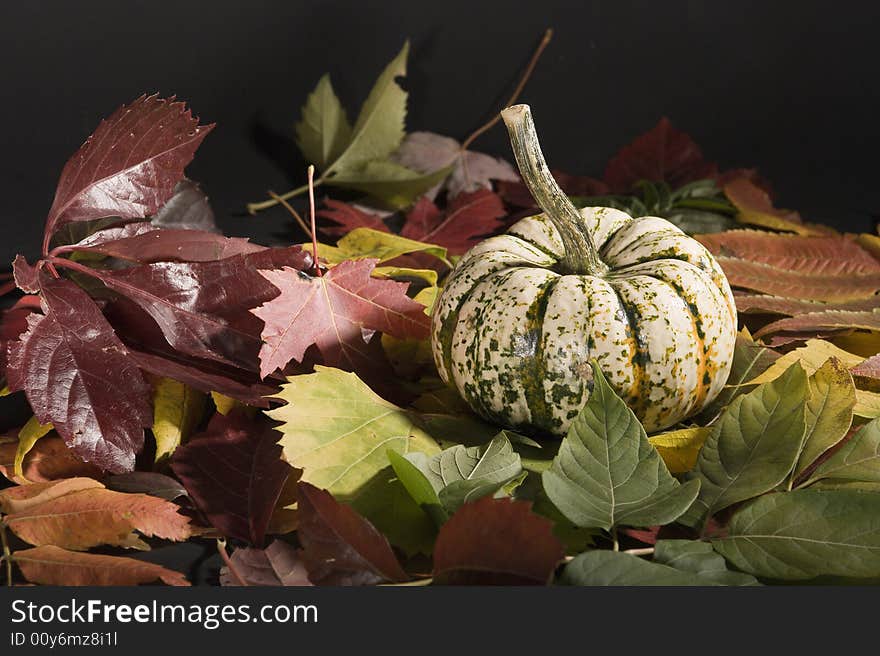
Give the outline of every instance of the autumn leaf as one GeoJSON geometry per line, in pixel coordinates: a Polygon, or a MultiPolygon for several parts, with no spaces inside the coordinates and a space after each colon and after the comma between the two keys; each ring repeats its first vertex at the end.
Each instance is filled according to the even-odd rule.
{"type": "Polygon", "coordinates": [[[204,414],[206,403],[205,395],[180,382],[167,378],[160,378],[154,385],[153,403],[154,415],[152,430],[156,443],[155,461],[158,462],[170,456],[181,443],[188,438],[204,414]]]}
{"type": "MultiPolygon", "coordinates": [[[[454,139],[430,132],[417,131],[406,135],[396,152],[392,155],[392,159],[406,167],[424,174],[434,173],[451,168],[448,178],[437,189],[447,188],[450,199],[455,199],[459,194],[476,191],[480,189],[492,190],[492,181],[502,181],[515,182],[519,181],[519,176],[511,164],[505,160],[470,150],[463,150],[460,143],[454,139]]],[[[435,192],[427,194],[432,199],[436,196],[435,192]]]]}
{"type": "Polygon", "coordinates": [[[301,362],[309,346],[316,345],[325,363],[332,366],[349,366],[363,358],[366,350],[365,330],[376,330],[401,338],[413,337],[424,338],[428,335],[431,320],[423,313],[423,306],[405,295],[407,284],[386,280],[378,280],[369,276],[376,265],[376,260],[362,260],[341,263],[319,278],[288,267],[260,272],[264,278],[281,291],[280,295],[251,311],[265,323],[262,333],[263,345],[260,352],[261,374],[265,377],[293,360],[301,362]]]}
{"type": "Polygon", "coordinates": [[[18,437],[19,443],[15,456],[14,467],[14,476],[23,478],[23,463],[24,459],[38,441],[49,433],[53,428],[52,424],[41,424],[33,415],[24,426],[19,431],[18,437]]]}
{"type": "Polygon", "coordinates": [[[755,332],[755,337],[762,337],[766,335],[783,332],[815,333],[845,329],[858,329],[874,331],[880,331],[880,311],[864,311],[858,312],[829,310],[803,314],[778,320],[764,326],[755,332]]]}
{"type": "Polygon", "coordinates": [[[170,466],[195,503],[215,527],[226,536],[240,539],[258,547],[263,545],[267,527],[289,477],[296,475],[292,467],[281,458],[282,449],[277,443],[279,435],[263,417],[250,418],[243,410],[234,410],[227,415],[215,414],[205,431],[195,436],[186,444],[177,448],[171,458],[170,466]]]}
{"type": "Polygon", "coordinates": [[[55,481],[29,484],[3,489],[0,493],[0,513],[9,514],[25,511],[32,507],[70,493],[92,488],[104,488],[103,484],[96,480],[83,477],[77,477],[55,481]]]}
{"type": "Polygon", "coordinates": [[[673,189],[691,181],[714,177],[718,173],[715,164],[705,161],[699,147],[688,135],[675,129],[667,117],[663,117],[656,126],[620,150],[609,162],[605,170],[603,180],[614,193],[625,193],[630,191],[636,183],[642,180],[668,183],[673,189]]]}
{"type": "Polygon", "coordinates": [[[776,230],[787,231],[806,236],[834,232],[830,229],[820,229],[808,226],[803,223],[798,213],[790,210],[781,210],[774,207],[767,192],[745,176],[727,181],[723,186],[724,193],[738,211],[737,219],[743,223],[776,230]]]}
{"type": "Polygon", "coordinates": [[[67,163],[61,173],[55,198],[46,221],[46,238],[68,223],[114,217],[122,219],[144,218],[153,214],[174,194],[175,186],[183,176],[183,170],[213,125],[200,126],[183,103],[162,99],[154,95],[140,97],[129,105],[121,107],[99,125],[95,131],[67,163]]]}
{"type": "Polygon", "coordinates": [[[11,307],[0,311],[0,383],[5,382],[7,363],[7,347],[8,343],[17,339],[28,328],[27,317],[33,312],[41,310],[39,295],[27,295],[17,300],[11,307]]]}
{"type": "Polygon", "coordinates": [[[127,586],[153,582],[158,580],[168,585],[177,586],[189,586],[188,582],[183,574],[152,563],[136,560],[132,558],[69,551],[50,544],[30,549],[16,551],[12,557],[26,579],[36,584],[59,586],[127,586]]]}
{"type": "Polygon", "coordinates": [[[848,311],[868,311],[880,309],[880,297],[874,296],[856,300],[838,303],[827,303],[816,301],[750,293],[734,290],[734,296],[738,313],[764,313],[786,315],[792,316],[829,310],[848,311]]]}
{"type": "Polygon", "coordinates": [[[143,429],[152,425],[152,414],[149,402],[149,389],[140,371],[128,357],[126,349],[93,300],[74,283],[64,280],[42,281],[42,295],[47,314],[29,314],[27,332],[16,342],[10,344],[7,376],[11,390],[24,390],[38,420],[43,424],[52,423],[58,433],[79,457],[106,470],[118,473],[133,470],[135,455],[142,449],[144,438],[143,429]]]}
{"type": "Polygon", "coordinates": [[[444,246],[451,255],[460,255],[464,253],[486,236],[496,232],[504,225],[501,219],[507,214],[500,198],[490,190],[481,189],[476,191],[460,194],[451,201],[443,212],[432,202],[424,197],[420,199],[409,213],[400,234],[410,239],[444,246]]]}
{"type": "MultiPolygon", "coordinates": [[[[143,549],[149,548],[133,531],[137,530],[145,536],[180,541],[192,536],[189,518],[179,513],[177,505],[159,498],[142,494],[127,494],[109,490],[99,486],[70,492],[5,516],[4,520],[8,528],[23,540],[36,546],[49,544],[72,550],[85,550],[95,546],[106,545],[143,549]]],[[[40,485],[65,486],[64,480],[40,485]]]]}
{"type": "Polygon", "coordinates": [[[337,225],[331,226],[324,226],[319,228],[324,234],[336,237],[342,236],[357,228],[367,228],[384,232],[390,232],[388,227],[379,215],[361,209],[351,204],[329,199],[324,199],[324,208],[316,212],[317,216],[331,221],[337,225]]]}
{"type": "Polygon", "coordinates": [[[561,561],[564,554],[562,545],[554,535],[550,521],[531,512],[531,502],[485,497],[474,502],[463,505],[441,528],[434,549],[434,582],[438,584],[465,585],[548,585],[557,564],[561,561]]]}
{"type": "Polygon", "coordinates": [[[14,475],[14,462],[18,450],[19,440],[17,435],[0,437],[0,472],[9,480],[20,485],[22,484],[42,482],[77,477],[100,478],[103,473],[101,469],[78,458],[57,434],[50,434],[35,443],[31,450],[25,456],[21,464],[23,477],[14,475]]]}
{"type": "MultiPolygon", "coordinates": [[[[242,577],[245,584],[252,586],[311,586],[305,566],[297,548],[281,540],[275,539],[264,549],[250,547],[236,549],[230,559],[238,575],[242,577]]],[[[220,585],[225,586],[240,586],[241,584],[227,566],[220,569],[220,585]]]]}
{"type": "Polygon", "coordinates": [[[187,496],[187,491],[177,480],[159,472],[136,471],[124,474],[114,475],[107,478],[106,483],[107,488],[115,491],[129,493],[143,493],[170,501],[187,496]]]}
{"type": "Polygon", "coordinates": [[[303,547],[302,556],[312,583],[319,585],[369,585],[384,582],[401,582],[409,579],[393,552],[387,540],[366,520],[349,507],[339,503],[327,492],[306,483],[300,483],[298,488],[300,521],[298,536],[303,547]]]}
{"type": "Polygon", "coordinates": [[[657,434],[647,438],[651,445],[658,451],[670,472],[674,474],[680,474],[691,470],[696,463],[699,452],[706,440],[710,429],[705,427],[690,427],[657,434]]]}
{"type": "Polygon", "coordinates": [[[219,233],[220,231],[216,224],[215,217],[208,198],[196,182],[183,178],[176,185],[172,197],[165,202],[150,220],[153,225],[162,228],[168,228],[219,233]]]}

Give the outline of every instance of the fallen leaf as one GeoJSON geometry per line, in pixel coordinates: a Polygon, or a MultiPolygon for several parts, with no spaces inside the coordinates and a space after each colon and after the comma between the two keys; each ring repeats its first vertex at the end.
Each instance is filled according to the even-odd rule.
{"type": "Polygon", "coordinates": [[[158,462],[170,456],[191,434],[196,426],[203,417],[206,405],[206,396],[183,383],[167,378],[160,378],[154,383],[153,406],[154,417],[151,429],[156,441],[155,461],[158,462]]]}
{"type": "Polygon", "coordinates": [[[358,208],[351,204],[329,199],[324,199],[324,208],[317,212],[318,217],[330,220],[337,225],[320,227],[321,232],[330,236],[338,237],[346,234],[357,228],[366,228],[383,232],[391,232],[379,215],[358,208]]]}
{"type": "Polygon", "coordinates": [[[708,436],[710,429],[705,427],[691,427],[657,434],[647,438],[651,445],[658,451],[670,472],[675,475],[690,471],[696,463],[700,451],[708,436]]]}
{"type": "Polygon", "coordinates": [[[281,291],[277,297],[251,311],[265,323],[262,334],[263,344],[260,352],[261,374],[265,377],[293,360],[301,362],[307,349],[313,344],[317,346],[325,364],[337,366],[356,363],[367,349],[363,330],[376,330],[401,338],[413,337],[424,338],[429,334],[430,320],[423,312],[423,306],[405,295],[407,284],[372,278],[370,274],[375,266],[375,260],[342,262],[319,278],[288,267],[260,272],[265,279],[281,291]]]}
{"type": "Polygon", "coordinates": [[[65,251],[94,253],[131,262],[144,263],[167,262],[208,262],[225,259],[229,257],[263,251],[266,247],[254,244],[244,238],[230,238],[210,232],[178,229],[160,229],[156,228],[131,236],[126,236],[116,239],[102,239],[99,243],[95,243],[95,234],[83,242],[66,247],[65,251]]]}
{"type": "Polygon", "coordinates": [[[368,585],[385,582],[400,582],[409,580],[386,539],[366,520],[349,507],[338,502],[326,491],[317,488],[307,483],[299,483],[299,501],[300,523],[297,536],[303,546],[302,557],[308,571],[311,582],[317,585],[368,585]]]}
{"type": "Polygon", "coordinates": [[[77,477],[100,478],[104,471],[92,464],[85,462],[71,451],[60,437],[55,434],[50,434],[38,441],[25,457],[22,463],[23,477],[14,476],[14,461],[19,441],[17,435],[0,437],[0,470],[10,481],[20,484],[35,483],[77,477]]]}
{"type": "Polygon", "coordinates": [[[857,300],[839,303],[825,303],[818,301],[748,293],[734,290],[734,296],[738,313],[763,313],[787,315],[792,316],[829,310],[842,311],[871,311],[875,309],[880,309],[880,295],[857,300]]]}
{"type": "Polygon", "coordinates": [[[783,332],[816,333],[824,331],[833,331],[837,329],[858,329],[876,331],[880,331],[880,311],[849,311],[827,310],[818,312],[801,314],[770,323],[755,332],[755,337],[762,337],[766,335],[783,332]]]}
{"type": "Polygon", "coordinates": [[[553,533],[553,526],[550,521],[531,512],[532,503],[485,497],[474,502],[463,505],[441,528],[435,545],[433,575],[435,584],[463,585],[547,585],[564,554],[562,545],[553,533]]]}
{"type": "Polygon", "coordinates": [[[400,234],[410,239],[440,245],[453,255],[462,255],[485,237],[500,230],[505,223],[500,219],[506,215],[506,211],[499,196],[486,189],[481,189],[473,192],[463,193],[455,197],[443,212],[426,197],[421,198],[408,214],[400,234]]]}
{"type": "Polygon", "coordinates": [[[36,417],[43,424],[52,423],[58,433],[80,458],[117,474],[134,469],[135,455],[142,449],[144,438],[143,429],[153,423],[149,400],[149,389],[139,370],[127,355],[127,350],[92,299],[72,282],[64,280],[43,280],[42,295],[47,314],[29,314],[27,332],[16,342],[10,343],[7,376],[10,389],[24,390],[36,417]]]}
{"type": "Polygon", "coordinates": [[[176,480],[166,475],[156,472],[148,472],[136,471],[124,474],[109,476],[106,482],[108,489],[126,493],[141,493],[171,501],[187,496],[186,489],[176,480]]]}
{"type": "MultiPolygon", "coordinates": [[[[236,549],[230,559],[239,575],[243,578],[246,584],[254,586],[311,586],[308,575],[297,548],[281,540],[273,540],[264,550],[251,547],[236,549]]],[[[220,571],[220,585],[225,586],[239,586],[237,579],[225,565],[220,571]]]]}
{"type": "Polygon", "coordinates": [[[11,514],[25,511],[32,507],[70,493],[92,488],[104,488],[103,484],[96,480],[83,477],[78,477],[48,482],[35,483],[8,488],[0,491],[0,513],[11,514]]]}
{"type": "Polygon", "coordinates": [[[227,415],[215,414],[204,432],[195,436],[186,444],[178,448],[171,457],[170,466],[196,505],[207,517],[214,527],[227,536],[239,539],[258,547],[263,545],[268,524],[289,477],[295,474],[293,468],[281,458],[282,449],[277,443],[279,435],[262,417],[249,418],[243,411],[236,410],[227,415]]]}
{"type": "Polygon", "coordinates": [[[184,178],[176,184],[172,197],[163,204],[155,215],[151,217],[152,225],[162,228],[173,228],[183,230],[194,230],[219,233],[214,214],[207,197],[197,184],[191,180],[184,178]]]}
{"type": "Polygon", "coordinates": [[[14,463],[14,476],[24,478],[23,470],[22,468],[24,459],[38,441],[49,433],[53,428],[52,424],[41,424],[33,415],[24,426],[20,430],[18,436],[19,441],[14,463]]]}
{"type": "Polygon", "coordinates": [[[184,574],[150,563],[130,558],[69,551],[50,544],[30,549],[16,551],[13,555],[13,560],[19,567],[27,580],[42,585],[65,586],[127,586],[153,582],[157,580],[171,586],[189,586],[184,574]]]}

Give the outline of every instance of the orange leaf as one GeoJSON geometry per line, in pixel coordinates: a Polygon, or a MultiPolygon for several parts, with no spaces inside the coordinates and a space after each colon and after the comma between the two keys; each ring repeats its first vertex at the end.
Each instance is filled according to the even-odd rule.
{"type": "Polygon", "coordinates": [[[101,478],[103,471],[92,463],[86,463],[72,452],[57,434],[50,433],[35,444],[25,457],[22,466],[25,479],[14,476],[14,460],[19,441],[17,435],[0,437],[0,473],[13,482],[20,484],[43,482],[72,477],[101,478]]]}
{"type": "Polygon", "coordinates": [[[7,514],[23,512],[32,507],[67,494],[90,488],[104,488],[103,484],[90,478],[80,477],[55,481],[22,485],[5,489],[0,492],[0,512],[7,514]]]}
{"type": "Polygon", "coordinates": [[[137,585],[158,580],[173,586],[189,586],[188,582],[183,574],[152,563],[139,561],[131,558],[73,552],[55,546],[48,545],[15,552],[12,558],[18,565],[26,579],[34,583],[46,585],[81,586],[137,585]]]}

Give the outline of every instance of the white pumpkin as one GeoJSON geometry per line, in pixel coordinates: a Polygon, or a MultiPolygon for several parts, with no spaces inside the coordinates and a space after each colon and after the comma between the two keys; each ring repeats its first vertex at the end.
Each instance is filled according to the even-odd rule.
{"type": "Polygon", "coordinates": [[[633,218],[617,209],[594,207],[577,210],[554,181],[543,158],[528,105],[517,105],[502,111],[522,177],[544,213],[521,220],[505,234],[484,240],[463,256],[449,276],[433,311],[432,342],[434,358],[442,379],[455,387],[476,413],[496,423],[526,431],[562,435],[588,399],[592,385],[590,361],[595,358],[610,384],[635,412],[649,432],[668,427],[696,413],[717,396],[729,376],[736,334],[736,313],[733,295],[721,268],[706,248],[664,219],[656,217],[633,218]]]}

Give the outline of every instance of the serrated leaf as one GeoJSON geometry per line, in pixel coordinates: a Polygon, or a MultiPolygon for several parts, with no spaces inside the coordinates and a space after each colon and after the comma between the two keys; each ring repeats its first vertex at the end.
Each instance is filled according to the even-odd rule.
{"type": "Polygon", "coordinates": [[[691,470],[695,465],[699,452],[707,438],[710,430],[704,427],[694,427],[665,432],[649,437],[648,440],[661,456],[670,472],[674,474],[680,474],[691,470]]]}
{"type": "Polygon", "coordinates": [[[351,141],[352,131],[344,108],[333,90],[329,74],[325,74],[319,81],[314,90],[310,93],[302,110],[302,118],[295,126],[297,144],[307,161],[316,165],[319,169],[323,169],[342,154],[351,141]]]}
{"type": "Polygon", "coordinates": [[[184,384],[168,378],[161,378],[154,384],[153,405],[154,416],[152,430],[156,443],[155,461],[158,462],[170,456],[179,445],[188,438],[204,414],[206,403],[206,396],[184,384]]]}
{"type": "Polygon", "coordinates": [[[672,522],[688,509],[699,491],[699,483],[690,482],[682,486],[670,473],[659,453],[651,445],[643,428],[632,411],[611,389],[597,364],[592,362],[594,385],[589,398],[563,440],[551,467],[541,475],[545,492],[556,507],[576,526],[608,529],[620,525],[647,526],[672,522]]]}
{"type": "Polygon", "coordinates": [[[302,480],[329,491],[344,502],[389,464],[386,453],[390,448],[404,454],[416,450],[431,455],[440,450],[433,438],[420,427],[415,415],[396,406],[378,396],[354,374],[328,367],[316,366],[315,373],[290,377],[277,397],[288,404],[265,413],[272,419],[281,422],[281,443],[287,461],[304,471],[302,480]]]}
{"type": "Polygon", "coordinates": [[[739,570],[764,578],[783,580],[807,580],[822,576],[857,578],[876,578],[880,569],[880,493],[849,490],[804,490],[766,495],[745,506],[733,515],[726,536],[712,540],[713,547],[739,570]]]}
{"type": "Polygon", "coordinates": [[[165,568],[159,565],[130,558],[69,551],[52,545],[45,546],[16,551],[13,555],[13,560],[19,567],[27,580],[37,584],[55,586],[127,586],[153,582],[159,580],[168,585],[177,586],[189,586],[184,574],[165,568]]]}
{"type": "Polygon", "coordinates": [[[853,419],[853,409],[856,403],[856,394],[851,375],[835,357],[830,359],[808,379],[808,395],[805,408],[806,428],[803,444],[794,473],[795,479],[801,475],[816,459],[843,439],[849,430],[853,419]]]}
{"type": "Polygon", "coordinates": [[[820,463],[816,469],[811,473],[809,479],[804,485],[823,479],[833,479],[837,481],[849,481],[867,483],[880,483],[880,419],[874,419],[862,427],[828,458],[820,463]]]}
{"type": "Polygon", "coordinates": [[[35,445],[37,441],[49,433],[54,428],[51,423],[45,424],[41,424],[36,416],[32,416],[24,426],[20,430],[18,434],[18,447],[16,451],[14,463],[14,476],[24,478],[23,467],[24,460],[27,455],[35,445]]]}
{"type": "Polygon", "coordinates": [[[699,524],[709,516],[737,502],[751,498],[773,489],[787,478],[796,462],[805,432],[804,410],[807,391],[806,375],[800,364],[794,363],[779,378],[735,399],[712,427],[710,435],[700,451],[696,466],[690,478],[701,481],[699,497],[684,519],[691,525],[699,524]]]}

